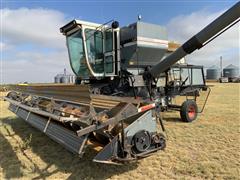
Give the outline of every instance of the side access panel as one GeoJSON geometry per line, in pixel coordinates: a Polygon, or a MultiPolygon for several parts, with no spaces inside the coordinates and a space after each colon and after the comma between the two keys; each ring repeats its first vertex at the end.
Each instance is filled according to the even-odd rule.
{"type": "Polygon", "coordinates": [[[9,109],[10,110],[18,116],[23,119],[31,125],[39,130],[44,133],[52,139],[62,145],[67,149],[72,152],[81,156],[82,156],[84,152],[83,151],[85,146],[88,139],[88,134],[78,137],[76,134],[65,128],[60,125],[53,120],[52,120],[47,117],[41,116],[34,113],[28,111],[20,107],[18,107],[12,104],[10,104],[9,109]]]}

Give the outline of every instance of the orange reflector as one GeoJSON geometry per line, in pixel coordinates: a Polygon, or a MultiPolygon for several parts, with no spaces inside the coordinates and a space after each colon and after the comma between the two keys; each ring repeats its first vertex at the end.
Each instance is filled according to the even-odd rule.
{"type": "Polygon", "coordinates": [[[155,103],[147,105],[146,105],[139,108],[138,107],[138,112],[141,112],[146,111],[155,107],[155,103]]]}

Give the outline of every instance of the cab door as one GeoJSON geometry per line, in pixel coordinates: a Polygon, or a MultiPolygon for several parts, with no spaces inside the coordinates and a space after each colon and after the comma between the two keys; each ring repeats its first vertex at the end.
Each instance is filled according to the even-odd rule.
{"type": "Polygon", "coordinates": [[[116,74],[115,69],[115,41],[113,30],[114,29],[110,28],[106,30],[105,29],[104,38],[105,36],[104,47],[105,51],[104,52],[104,70],[105,76],[114,76],[116,74]]]}

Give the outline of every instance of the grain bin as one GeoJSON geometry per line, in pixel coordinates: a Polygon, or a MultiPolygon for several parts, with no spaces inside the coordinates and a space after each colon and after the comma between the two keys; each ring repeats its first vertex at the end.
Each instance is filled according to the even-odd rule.
{"type": "Polygon", "coordinates": [[[231,64],[229,65],[223,69],[223,76],[225,77],[232,78],[240,76],[239,75],[239,68],[238,67],[231,64]]]}
{"type": "Polygon", "coordinates": [[[64,71],[61,73],[57,74],[54,78],[54,82],[57,83],[75,83],[75,75],[69,74],[65,68],[64,71]]]}
{"type": "Polygon", "coordinates": [[[206,72],[207,72],[207,79],[216,80],[220,78],[220,69],[216,66],[210,66],[212,67],[208,68],[206,72]]]}
{"type": "Polygon", "coordinates": [[[62,76],[61,79],[61,83],[69,83],[69,76],[65,75],[67,76],[62,76]]]}
{"type": "Polygon", "coordinates": [[[75,83],[75,75],[69,75],[70,79],[70,83],[75,83]]]}
{"type": "Polygon", "coordinates": [[[68,77],[69,75],[69,83],[72,83],[72,75],[69,74],[68,77]]]}
{"type": "Polygon", "coordinates": [[[59,74],[55,76],[54,79],[54,83],[61,83],[61,75],[59,74]]]}

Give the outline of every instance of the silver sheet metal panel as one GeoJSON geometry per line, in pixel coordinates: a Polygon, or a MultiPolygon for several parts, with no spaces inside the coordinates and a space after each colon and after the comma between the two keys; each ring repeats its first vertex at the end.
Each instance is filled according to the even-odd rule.
{"type": "Polygon", "coordinates": [[[153,65],[160,61],[165,54],[168,48],[167,32],[165,28],[158,25],[142,22],[137,22],[125,27],[121,27],[120,34],[121,38],[120,36],[121,41],[120,44],[122,45],[121,54],[121,59],[123,60],[125,67],[132,67],[149,65],[153,65]]]}
{"type": "Polygon", "coordinates": [[[62,145],[67,149],[72,152],[81,156],[82,156],[85,144],[86,144],[88,137],[88,135],[86,135],[79,137],[76,134],[65,128],[60,125],[53,120],[49,120],[49,118],[35,114],[36,113],[29,113],[29,111],[23,109],[12,104],[10,104],[9,109],[21,118],[23,119],[31,125],[36,128],[42,132],[43,132],[52,139],[62,145]]]}
{"type": "Polygon", "coordinates": [[[155,117],[152,117],[152,111],[148,111],[146,112],[131,124],[126,128],[125,127],[124,131],[127,137],[132,137],[138,132],[142,130],[146,130],[151,133],[153,133],[157,131],[157,123],[155,117]]]}

